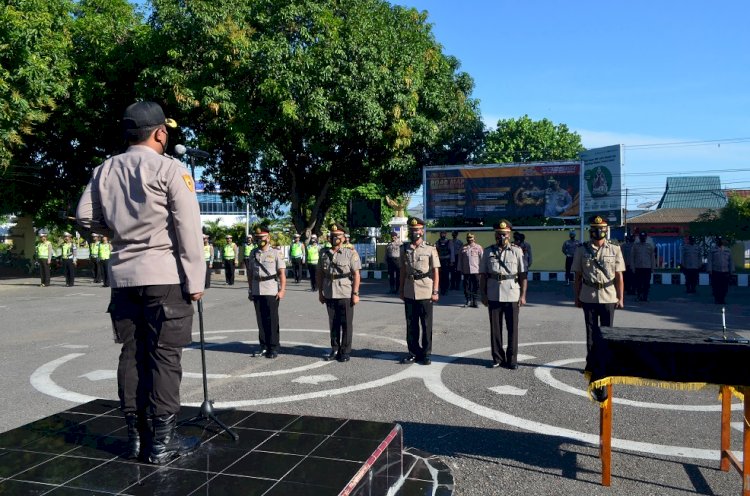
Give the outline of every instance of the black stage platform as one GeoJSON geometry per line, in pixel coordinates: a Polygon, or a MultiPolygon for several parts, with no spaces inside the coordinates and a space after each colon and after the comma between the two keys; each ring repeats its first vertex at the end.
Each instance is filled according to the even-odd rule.
{"type": "MultiPolygon", "coordinates": [[[[375,496],[450,495],[453,491],[453,481],[449,469],[436,457],[414,450],[403,450],[401,428],[398,424],[318,417],[277,414],[236,410],[219,412],[218,416],[240,436],[236,442],[215,425],[180,424],[180,434],[200,437],[203,444],[195,453],[175,460],[162,467],[124,460],[121,456],[126,447],[126,429],[116,401],[96,400],[0,434],[0,495],[174,495],[317,496],[336,495],[375,496]]],[[[198,408],[183,407],[179,418],[187,420],[198,413],[198,408]]]]}

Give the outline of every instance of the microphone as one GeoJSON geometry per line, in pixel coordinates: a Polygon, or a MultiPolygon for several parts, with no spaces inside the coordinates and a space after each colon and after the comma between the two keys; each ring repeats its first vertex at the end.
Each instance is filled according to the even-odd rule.
{"type": "Polygon", "coordinates": [[[210,158],[210,154],[208,152],[195,148],[187,147],[181,144],[177,144],[174,148],[175,155],[179,157],[187,154],[195,157],[207,159],[210,158]]]}

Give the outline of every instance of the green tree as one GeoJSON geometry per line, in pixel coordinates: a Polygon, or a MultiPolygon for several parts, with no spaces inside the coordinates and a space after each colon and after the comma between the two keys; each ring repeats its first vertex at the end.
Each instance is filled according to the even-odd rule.
{"type": "Polygon", "coordinates": [[[344,192],[368,182],[378,184],[383,192],[393,194],[414,189],[421,183],[421,167],[434,161],[461,160],[472,155],[481,126],[476,101],[470,98],[473,82],[469,76],[458,72],[458,60],[443,55],[424,13],[392,5],[382,0],[197,0],[189,2],[174,0],[154,0],[153,26],[163,66],[143,73],[152,85],[171,95],[191,124],[201,146],[214,152],[218,160],[207,167],[207,177],[219,183],[226,194],[249,197],[253,208],[263,214],[276,202],[287,203],[295,229],[307,238],[312,231],[318,231],[331,207],[344,192]]]}
{"type": "Polygon", "coordinates": [[[573,160],[578,159],[579,153],[586,149],[582,146],[580,135],[570,131],[564,123],[556,125],[546,118],[539,121],[534,121],[525,115],[517,119],[511,119],[499,120],[496,129],[487,133],[482,154],[480,159],[480,163],[495,163],[528,162],[554,160],[573,160]]]}
{"type": "Polygon", "coordinates": [[[740,240],[750,240],[750,199],[736,195],[730,195],[728,199],[727,205],[718,211],[714,210],[710,210],[701,215],[698,221],[690,224],[689,232],[692,236],[707,238],[717,236],[722,236],[731,243],[740,240]]]}
{"type": "Polygon", "coordinates": [[[18,183],[29,181],[29,173],[21,166],[10,167],[14,164],[13,156],[25,143],[26,137],[32,134],[36,125],[46,121],[50,112],[56,108],[58,99],[67,92],[69,84],[69,71],[71,64],[68,56],[71,44],[69,10],[70,3],[66,0],[6,0],[0,8],[0,171],[3,175],[3,182],[11,180],[18,183]]]}

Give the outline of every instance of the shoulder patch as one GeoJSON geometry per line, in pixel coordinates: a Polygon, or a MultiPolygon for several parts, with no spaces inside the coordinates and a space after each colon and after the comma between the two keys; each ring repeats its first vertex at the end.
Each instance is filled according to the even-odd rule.
{"type": "Polygon", "coordinates": [[[189,174],[183,174],[182,177],[187,187],[190,191],[194,193],[195,191],[195,187],[194,182],[192,178],[189,174]]]}

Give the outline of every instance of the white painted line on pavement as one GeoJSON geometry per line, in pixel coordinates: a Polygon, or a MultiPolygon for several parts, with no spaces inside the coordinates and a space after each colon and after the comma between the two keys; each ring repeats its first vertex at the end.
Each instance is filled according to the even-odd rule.
{"type": "Polygon", "coordinates": [[[504,395],[523,396],[527,394],[527,389],[521,389],[514,386],[508,385],[503,386],[499,386],[488,388],[490,390],[499,394],[504,395]]]}
{"type": "Polygon", "coordinates": [[[329,382],[339,380],[336,376],[329,374],[324,374],[322,375],[304,376],[291,380],[294,382],[302,384],[306,384],[317,385],[323,382],[329,382]]]}
{"type": "Polygon", "coordinates": [[[59,398],[76,403],[84,403],[98,399],[98,398],[69,391],[59,386],[51,379],[51,375],[57,367],[67,362],[85,355],[81,353],[74,353],[62,357],[47,363],[35,370],[30,377],[30,381],[33,387],[44,394],[59,398]]]}

